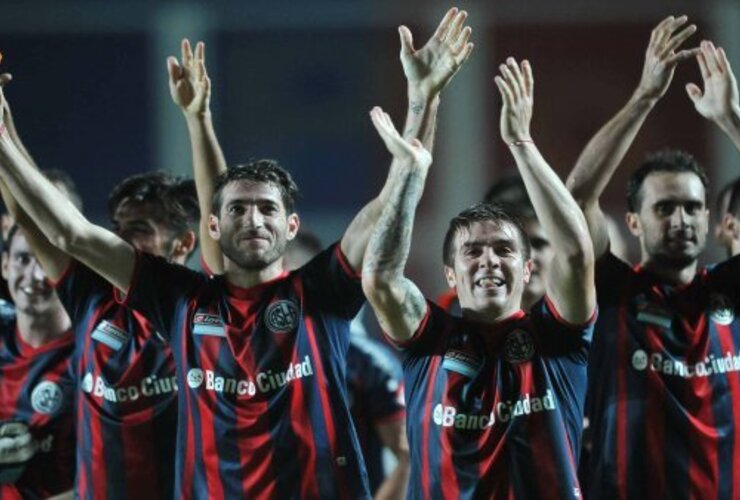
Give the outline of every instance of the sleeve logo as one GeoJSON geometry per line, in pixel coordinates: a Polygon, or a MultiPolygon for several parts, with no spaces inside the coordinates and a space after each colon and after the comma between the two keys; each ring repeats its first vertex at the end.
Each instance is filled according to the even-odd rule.
{"type": "Polygon", "coordinates": [[[292,300],[281,300],[269,305],[265,313],[264,321],[268,329],[274,333],[287,333],[293,331],[296,327],[298,323],[299,311],[297,305],[292,300]]]}
{"type": "Polygon", "coordinates": [[[535,349],[533,338],[530,333],[524,330],[517,329],[508,334],[504,343],[504,355],[508,362],[516,364],[528,361],[533,357],[535,349]]]}
{"type": "Polygon", "coordinates": [[[31,397],[32,408],[38,413],[47,414],[54,414],[61,408],[63,400],[63,395],[62,391],[58,385],[51,381],[45,380],[36,385],[32,392],[31,397]]]}
{"type": "Polygon", "coordinates": [[[710,311],[709,315],[712,320],[718,324],[723,325],[728,325],[732,323],[734,319],[734,305],[728,297],[722,294],[712,293],[710,296],[710,311]]]}

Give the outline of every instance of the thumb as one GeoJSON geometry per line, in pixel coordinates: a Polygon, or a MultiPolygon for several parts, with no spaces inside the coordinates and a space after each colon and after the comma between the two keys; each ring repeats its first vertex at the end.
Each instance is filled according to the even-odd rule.
{"type": "Polygon", "coordinates": [[[701,99],[703,95],[701,90],[695,83],[690,83],[685,86],[688,95],[691,100],[696,103],[701,99]]]}
{"type": "Polygon", "coordinates": [[[410,144],[413,148],[418,149],[423,149],[424,147],[422,142],[417,138],[413,138],[412,140],[411,138],[410,144]]]}
{"type": "Polygon", "coordinates": [[[12,74],[8,73],[4,73],[0,74],[0,87],[4,86],[9,83],[12,79],[12,74]]]}
{"type": "Polygon", "coordinates": [[[414,53],[415,51],[413,47],[413,39],[411,31],[407,27],[402,25],[398,29],[400,37],[401,45],[401,55],[409,55],[414,53]]]}

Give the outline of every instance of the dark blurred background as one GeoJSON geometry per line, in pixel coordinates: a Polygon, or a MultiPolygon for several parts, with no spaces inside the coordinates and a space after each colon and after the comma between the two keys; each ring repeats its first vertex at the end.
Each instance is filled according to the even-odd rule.
{"type": "MultiPolygon", "coordinates": [[[[208,2],[82,1],[4,1],[0,10],[0,49],[4,56],[1,69],[15,75],[6,93],[27,146],[42,168],[60,168],[70,173],[81,189],[89,217],[106,225],[105,204],[109,190],[125,176],[157,168],[188,176],[192,165],[185,124],[168,94],[165,57],[179,54],[180,39],[205,40],[207,64],[213,83],[212,107],[217,131],[230,165],[256,157],[275,157],[294,174],[303,192],[298,205],[304,227],[319,234],[326,243],[338,238],[354,213],[380,189],[390,160],[371,125],[367,112],[374,105],[384,106],[399,124],[405,111],[405,83],[398,59],[398,24],[410,26],[418,48],[430,35],[449,4],[425,1],[212,1],[208,2]]],[[[686,14],[700,28],[688,43],[693,46],[705,37],[724,47],[735,67],[740,69],[740,0],[654,0],[648,1],[492,0],[455,4],[469,11],[476,50],[443,96],[433,169],[418,217],[409,273],[432,296],[442,291],[441,242],[449,217],[481,198],[491,183],[512,169],[512,161],[498,134],[499,101],[492,79],[501,60],[510,55],[531,60],[536,78],[533,136],[553,166],[564,178],[590,136],[626,102],[638,81],[651,28],[664,16],[686,14]]],[[[625,207],[623,192],[627,173],[648,151],[678,146],[694,154],[710,171],[714,192],[740,172],[740,156],[726,137],[696,114],[683,86],[689,81],[701,82],[695,62],[689,61],[678,69],[672,87],[653,112],[608,191],[605,206],[621,223],[625,207]]],[[[709,260],[723,255],[712,247],[709,260]]]]}

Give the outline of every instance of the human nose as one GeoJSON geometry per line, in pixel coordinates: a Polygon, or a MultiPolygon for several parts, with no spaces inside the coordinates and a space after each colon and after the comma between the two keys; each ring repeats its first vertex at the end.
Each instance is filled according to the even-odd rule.
{"type": "Polygon", "coordinates": [[[264,219],[260,211],[257,207],[249,207],[245,212],[245,217],[250,227],[255,228],[263,227],[264,219]]]}
{"type": "Polygon", "coordinates": [[[479,264],[480,267],[490,268],[494,268],[499,267],[500,263],[500,259],[497,253],[491,248],[488,248],[483,250],[479,264]]]}
{"type": "Polygon", "coordinates": [[[38,261],[34,259],[30,267],[31,276],[34,281],[42,282],[46,280],[47,276],[45,272],[38,261]]]}
{"type": "Polygon", "coordinates": [[[683,206],[677,206],[671,215],[671,223],[672,227],[681,227],[686,226],[689,219],[690,215],[683,206]]]}

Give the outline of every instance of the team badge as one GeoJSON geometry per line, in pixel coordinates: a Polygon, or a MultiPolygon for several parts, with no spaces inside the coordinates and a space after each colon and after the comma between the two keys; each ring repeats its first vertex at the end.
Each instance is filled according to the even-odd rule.
{"type": "Polygon", "coordinates": [[[734,305],[728,297],[722,294],[712,293],[710,296],[710,310],[709,317],[715,322],[721,325],[728,325],[732,323],[734,319],[734,305]]]}
{"type": "Polygon", "coordinates": [[[274,333],[287,333],[294,330],[298,323],[299,311],[295,302],[288,300],[282,300],[271,304],[266,310],[264,318],[265,323],[268,329],[274,333]]]}
{"type": "Polygon", "coordinates": [[[504,343],[504,350],[505,358],[511,363],[520,363],[528,361],[533,357],[535,349],[534,341],[530,333],[526,331],[517,329],[512,331],[508,334],[504,343]]]}
{"type": "Polygon", "coordinates": [[[38,413],[47,414],[52,414],[58,411],[62,405],[63,395],[61,388],[55,383],[51,381],[45,380],[36,385],[32,392],[31,397],[32,408],[38,413]]]}
{"type": "Polygon", "coordinates": [[[198,368],[193,368],[188,371],[187,376],[187,383],[192,389],[196,389],[202,385],[204,379],[204,375],[202,370],[198,368]]]}

